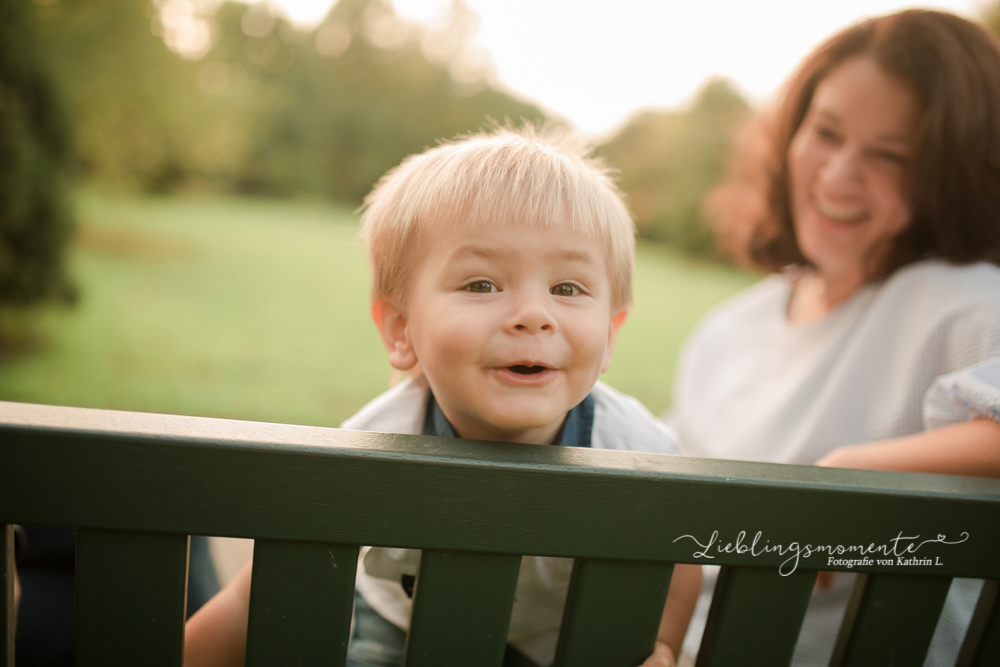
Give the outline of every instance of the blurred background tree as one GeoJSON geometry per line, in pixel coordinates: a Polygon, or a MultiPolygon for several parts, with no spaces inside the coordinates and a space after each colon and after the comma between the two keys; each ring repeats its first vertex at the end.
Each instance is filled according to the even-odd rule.
{"type": "Polygon", "coordinates": [[[983,22],[994,34],[1000,37],[1000,1],[995,1],[986,5],[983,10],[983,22]]]}
{"type": "Polygon", "coordinates": [[[402,22],[385,0],[341,0],[315,32],[305,35],[258,7],[245,12],[237,23],[240,7],[226,6],[216,15],[221,27],[220,45],[211,53],[222,67],[237,68],[244,53],[252,79],[266,89],[267,107],[257,118],[247,158],[238,174],[239,187],[245,191],[284,194],[306,192],[353,204],[359,203],[377,179],[409,153],[419,152],[439,139],[485,127],[489,118],[540,121],[545,117],[537,107],[492,88],[478,71],[463,80],[462,71],[448,65],[446,52],[435,63],[426,52],[435,39],[450,40],[453,52],[472,34],[463,29],[471,15],[462,2],[453,2],[447,22],[437,33],[402,22]]]}
{"type": "Polygon", "coordinates": [[[194,85],[197,65],[177,57],[151,29],[151,15],[155,16],[153,5],[133,0],[47,0],[36,4],[40,26],[40,44],[49,60],[76,131],[75,171],[82,180],[148,192],[166,193],[198,167],[194,150],[203,136],[203,103],[194,85]]]}
{"type": "Polygon", "coordinates": [[[71,301],[75,292],[65,272],[63,260],[72,225],[66,198],[64,171],[69,157],[69,130],[57,90],[36,41],[35,18],[30,6],[20,2],[2,2],[0,6],[0,343],[6,342],[11,312],[48,300],[71,301]]]}
{"type": "Polygon", "coordinates": [[[705,84],[689,107],[680,111],[642,112],[631,119],[608,141],[601,146],[602,152],[621,169],[620,186],[628,196],[641,236],[667,243],[689,254],[709,257],[714,256],[714,235],[702,220],[702,201],[710,189],[718,183],[725,169],[733,137],[752,114],[748,103],[731,83],[724,79],[713,79],[705,84]]]}
{"type": "Polygon", "coordinates": [[[265,6],[225,2],[200,18],[213,35],[204,51],[189,50],[183,59],[167,48],[176,3],[169,0],[149,4],[132,0],[48,0],[39,8],[44,49],[51,57],[78,129],[76,169],[87,181],[161,194],[192,185],[248,193],[287,196],[311,194],[357,205],[380,175],[407,155],[445,138],[486,126],[489,118],[540,121],[545,117],[538,107],[500,91],[486,82],[486,72],[471,70],[460,56],[474,16],[460,0],[453,1],[447,23],[435,31],[401,21],[388,0],[341,0],[317,28],[300,31],[265,6]]]}

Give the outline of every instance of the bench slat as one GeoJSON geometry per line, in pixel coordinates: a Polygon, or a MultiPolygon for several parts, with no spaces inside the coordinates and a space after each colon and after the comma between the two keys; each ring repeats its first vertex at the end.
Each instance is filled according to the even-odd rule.
{"type": "Polygon", "coordinates": [[[250,667],[280,665],[319,665],[341,667],[345,664],[347,645],[349,638],[359,546],[256,540],[254,544],[246,665],[250,667]]]}
{"type": "Polygon", "coordinates": [[[747,664],[748,656],[752,656],[755,664],[779,666],[790,664],[801,627],[816,579],[816,571],[798,570],[784,577],[774,569],[722,567],[719,574],[702,641],[698,654],[697,667],[710,667],[739,666],[747,664]]]}
{"type": "Polygon", "coordinates": [[[14,533],[12,524],[3,524],[3,534],[0,538],[0,587],[2,587],[2,604],[0,604],[0,659],[5,667],[14,667],[14,631],[15,627],[13,578],[14,572],[14,533]]]}
{"type": "Polygon", "coordinates": [[[413,611],[406,649],[405,667],[466,667],[470,665],[499,667],[502,663],[521,558],[514,555],[425,550],[422,554],[413,600],[413,611]]]}
{"type": "Polygon", "coordinates": [[[639,664],[650,655],[657,635],[673,569],[672,563],[576,559],[561,629],[555,666],[566,666],[586,664],[629,667],[639,664]]]}
{"type": "Polygon", "coordinates": [[[986,580],[984,584],[955,667],[987,667],[1000,665],[1000,580],[986,580]]]}
{"type": "Polygon", "coordinates": [[[153,667],[180,667],[182,659],[189,537],[182,535],[79,529],[76,540],[75,615],[75,664],[80,667],[132,664],[153,667]]]}
{"type": "Polygon", "coordinates": [[[925,658],[952,580],[947,577],[859,574],[846,609],[829,667],[852,667],[896,664],[901,665],[921,665],[925,658]]]}

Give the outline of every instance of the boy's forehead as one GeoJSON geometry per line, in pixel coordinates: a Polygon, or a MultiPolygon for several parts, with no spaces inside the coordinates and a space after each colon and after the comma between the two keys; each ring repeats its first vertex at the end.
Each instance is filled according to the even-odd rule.
{"type": "Polygon", "coordinates": [[[595,235],[578,228],[565,219],[549,224],[531,220],[513,219],[497,222],[471,218],[460,220],[440,220],[430,225],[422,239],[423,255],[432,247],[444,252],[443,260],[480,259],[504,259],[516,255],[529,255],[541,262],[577,262],[591,265],[602,272],[607,272],[610,257],[607,244],[595,235]],[[554,232],[557,243],[539,244],[539,237],[530,233],[531,230],[554,232]]]}
{"type": "Polygon", "coordinates": [[[426,217],[424,227],[429,231],[446,234],[450,232],[461,233],[471,230],[487,229],[516,234],[525,230],[535,228],[558,229],[577,234],[590,235],[587,226],[573,219],[569,211],[548,212],[542,215],[534,214],[524,211],[496,209],[490,210],[475,210],[468,207],[457,207],[450,210],[438,210],[432,215],[426,217]]]}

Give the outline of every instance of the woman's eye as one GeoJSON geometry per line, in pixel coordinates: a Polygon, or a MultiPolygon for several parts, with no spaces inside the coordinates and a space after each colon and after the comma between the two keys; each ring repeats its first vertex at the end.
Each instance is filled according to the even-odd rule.
{"type": "Polygon", "coordinates": [[[834,142],[839,139],[839,135],[835,131],[828,127],[822,126],[817,126],[815,130],[816,134],[822,139],[829,142],[834,142]]]}
{"type": "Polygon", "coordinates": [[[902,165],[908,161],[907,156],[902,154],[890,151],[882,151],[876,154],[883,161],[895,164],[902,165]]]}
{"type": "Polygon", "coordinates": [[[581,290],[577,286],[570,283],[561,283],[551,287],[550,293],[557,296],[574,296],[580,293],[581,290]]]}
{"type": "Polygon", "coordinates": [[[489,281],[483,280],[470,283],[466,287],[467,290],[474,293],[490,293],[499,291],[494,284],[489,281]]]}

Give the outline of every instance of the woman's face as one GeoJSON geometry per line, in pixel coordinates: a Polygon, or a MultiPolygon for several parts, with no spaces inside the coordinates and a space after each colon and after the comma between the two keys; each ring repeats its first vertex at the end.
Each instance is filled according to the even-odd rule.
{"type": "Polygon", "coordinates": [[[886,73],[871,57],[858,57],[842,63],[818,84],[806,116],[790,145],[788,156],[792,212],[799,249],[825,280],[864,283],[878,267],[890,241],[908,226],[912,218],[904,183],[907,164],[911,157],[918,114],[917,99],[908,85],[886,73]]]}

